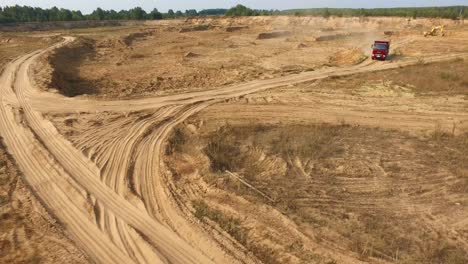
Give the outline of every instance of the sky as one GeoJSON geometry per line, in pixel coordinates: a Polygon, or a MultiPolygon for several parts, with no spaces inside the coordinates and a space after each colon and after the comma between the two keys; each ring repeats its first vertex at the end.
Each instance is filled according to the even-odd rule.
{"type": "Polygon", "coordinates": [[[254,9],[281,9],[279,10],[302,8],[329,7],[373,8],[386,7],[442,6],[457,5],[468,5],[468,0],[286,0],[190,0],[113,0],[12,0],[0,0],[0,6],[17,5],[25,5],[37,7],[48,8],[55,6],[75,10],[80,10],[85,13],[90,13],[98,7],[117,10],[128,9],[139,6],[148,11],[156,7],[160,11],[165,12],[169,9],[177,10],[196,9],[198,10],[210,8],[228,8],[238,4],[242,4],[254,9]]]}

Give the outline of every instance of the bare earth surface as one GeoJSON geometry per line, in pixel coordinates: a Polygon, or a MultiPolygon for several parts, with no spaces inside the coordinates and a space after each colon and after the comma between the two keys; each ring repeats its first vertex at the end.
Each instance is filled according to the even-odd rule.
{"type": "MultiPolygon", "coordinates": [[[[63,231],[62,225],[55,219],[49,216],[47,210],[30,191],[15,163],[14,159],[7,154],[5,146],[1,143],[0,148],[0,254],[0,263],[89,263],[89,259],[74,244],[63,231]]],[[[48,36],[43,34],[0,34],[2,40],[0,44],[0,68],[4,67],[8,62],[20,56],[40,48],[44,48],[60,40],[52,35],[48,36]]]]}
{"type": "MultiPolygon", "coordinates": [[[[22,178],[75,244],[92,261],[104,263],[466,263],[468,248],[467,172],[468,138],[467,84],[468,32],[466,26],[453,25],[446,37],[423,38],[419,31],[441,21],[376,18],[370,19],[278,18],[188,20],[138,26],[69,31],[61,42],[20,57],[5,65],[0,80],[0,132],[4,145],[22,173],[22,178]],[[374,38],[391,38],[393,47],[391,61],[375,63],[366,57],[370,43],[374,38]],[[382,35],[384,31],[392,31],[391,37],[382,35]]],[[[71,244],[70,258],[86,261],[71,244]]],[[[2,249],[12,243],[1,236],[2,249]]]]}
{"type": "Polygon", "coordinates": [[[16,167],[11,157],[8,157],[2,146],[0,153],[0,209],[1,214],[0,243],[0,262],[5,263],[89,263],[89,259],[85,258],[83,254],[63,233],[61,225],[51,218],[35,197],[31,194],[20,177],[16,167]]]}

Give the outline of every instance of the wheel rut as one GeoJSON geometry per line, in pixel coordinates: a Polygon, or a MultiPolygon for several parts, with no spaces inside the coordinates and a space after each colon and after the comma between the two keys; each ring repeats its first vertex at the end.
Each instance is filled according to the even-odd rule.
{"type": "MultiPolygon", "coordinates": [[[[61,223],[76,243],[92,258],[100,263],[251,263],[258,261],[226,241],[224,246],[191,219],[173,196],[162,157],[165,151],[165,144],[173,128],[191,116],[216,103],[269,89],[336,76],[350,75],[365,72],[384,70],[416,64],[417,60],[394,63],[377,64],[369,62],[345,68],[330,68],[268,80],[257,81],[205,91],[161,97],[116,101],[98,101],[68,98],[39,91],[31,78],[30,67],[39,56],[60,46],[69,44],[75,39],[67,37],[63,42],[47,49],[37,51],[16,60],[8,65],[0,77],[0,133],[5,144],[23,172],[25,179],[45,206],[61,223]],[[103,125],[91,128],[74,138],[70,143],[44,115],[51,113],[100,112],[116,112],[119,116],[103,125]],[[19,120],[15,115],[15,108],[22,109],[23,121],[19,120]]],[[[467,54],[451,54],[443,56],[427,58],[426,62],[447,60],[459,57],[467,57],[467,54]]]]}

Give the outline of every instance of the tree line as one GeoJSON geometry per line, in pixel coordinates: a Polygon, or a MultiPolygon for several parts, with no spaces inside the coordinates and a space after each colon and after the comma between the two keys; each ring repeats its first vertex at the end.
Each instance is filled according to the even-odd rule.
{"type": "Polygon", "coordinates": [[[399,8],[376,8],[370,9],[358,8],[319,8],[303,9],[285,10],[281,11],[277,10],[257,10],[248,8],[242,5],[238,5],[230,9],[224,14],[227,16],[250,16],[273,15],[284,15],[307,16],[312,16],[329,17],[333,16],[338,17],[364,17],[379,16],[410,17],[415,18],[419,17],[426,18],[438,18],[457,19],[465,14],[465,10],[468,11],[468,6],[427,7],[399,8]]]}
{"type": "Polygon", "coordinates": [[[324,8],[304,9],[288,10],[282,11],[282,14],[301,16],[317,16],[328,17],[332,16],[341,17],[362,17],[385,16],[421,18],[436,18],[457,19],[468,10],[468,6],[450,6],[448,7],[426,7],[404,8],[377,8],[371,9],[335,8],[324,8]]]}
{"type": "Polygon", "coordinates": [[[228,16],[260,16],[277,15],[281,14],[281,11],[277,10],[261,10],[251,9],[245,6],[239,4],[239,5],[236,6],[226,11],[225,15],[228,16]]]}
{"type": "Polygon", "coordinates": [[[36,8],[28,6],[22,6],[16,5],[12,6],[0,7],[0,23],[19,22],[42,22],[65,21],[101,20],[152,20],[199,16],[200,15],[223,15],[228,9],[209,9],[198,12],[194,9],[185,10],[184,12],[180,11],[175,11],[171,9],[166,13],[161,13],[155,7],[151,12],[147,12],[139,6],[128,10],[114,11],[116,10],[103,10],[102,8],[98,8],[90,14],[84,14],[80,11],[77,11],[54,7],[48,9],[36,8]]]}
{"type": "Polygon", "coordinates": [[[286,10],[282,11],[276,10],[259,10],[251,9],[242,5],[238,5],[230,9],[206,9],[199,12],[194,9],[185,10],[184,12],[170,9],[167,13],[161,13],[155,8],[149,13],[139,7],[128,10],[114,11],[116,10],[105,10],[98,8],[90,14],[81,14],[83,12],[54,7],[46,9],[15,5],[13,6],[0,7],[0,23],[19,22],[38,22],[61,21],[103,20],[149,20],[168,19],[186,17],[219,15],[232,16],[259,16],[282,15],[311,16],[319,16],[326,17],[335,16],[339,17],[366,16],[388,16],[411,17],[415,18],[420,17],[434,18],[434,17],[454,19],[458,18],[468,8],[464,6],[438,7],[402,8],[353,9],[349,8],[322,8],[304,9],[286,10]]]}

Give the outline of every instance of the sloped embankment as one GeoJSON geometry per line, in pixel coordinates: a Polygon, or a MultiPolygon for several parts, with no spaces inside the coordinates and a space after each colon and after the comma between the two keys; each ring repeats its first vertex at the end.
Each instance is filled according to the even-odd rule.
{"type": "Polygon", "coordinates": [[[196,217],[223,230],[265,263],[356,263],[361,260],[370,263],[464,263],[468,260],[464,240],[464,228],[456,225],[465,219],[458,211],[466,200],[466,157],[468,142],[468,134],[455,136],[436,131],[430,137],[423,139],[396,131],[342,124],[338,125],[321,124],[301,125],[227,125],[215,130],[206,129],[210,126],[194,120],[192,124],[178,127],[169,142],[169,154],[166,158],[180,192],[186,194],[187,203],[192,202],[196,217]],[[344,249],[341,253],[328,251],[329,247],[344,249]],[[432,164],[438,164],[438,170],[434,171],[432,164]],[[428,209],[432,210],[428,219],[428,209]]]}
{"type": "Polygon", "coordinates": [[[87,61],[93,59],[96,54],[95,49],[95,41],[90,39],[82,38],[78,38],[77,40],[68,45],[65,45],[55,50],[51,54],[45,55],[35,67],[36,79],[38,86],[46,90],[55,89],[62,94],[69,97],[72,97],[85,94],[95,94],[97,89],[94,83],[88,80],[81,78],[79,74],[81,65],[87,61]]]}

